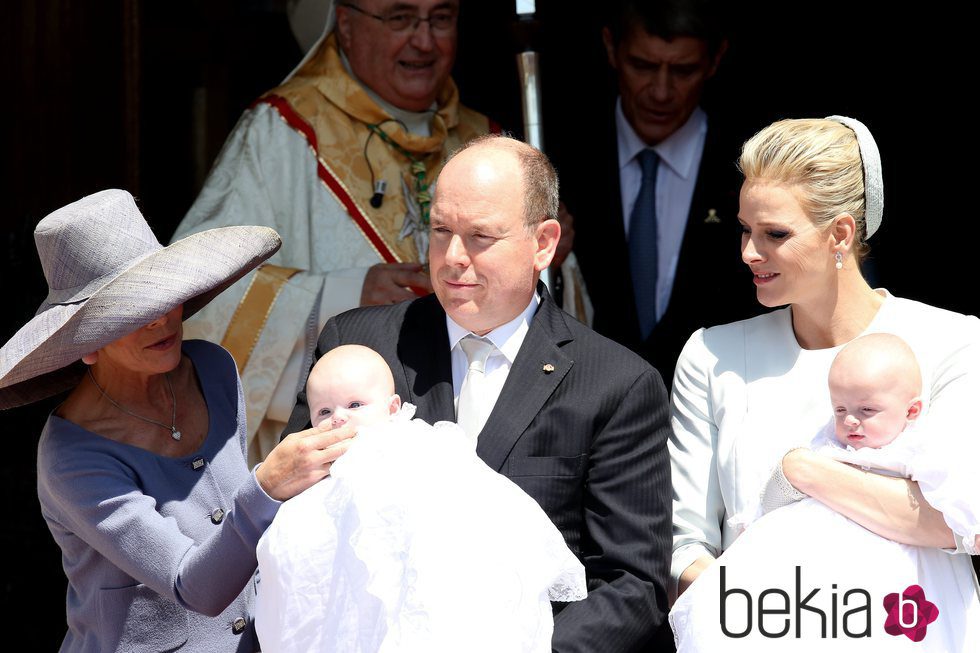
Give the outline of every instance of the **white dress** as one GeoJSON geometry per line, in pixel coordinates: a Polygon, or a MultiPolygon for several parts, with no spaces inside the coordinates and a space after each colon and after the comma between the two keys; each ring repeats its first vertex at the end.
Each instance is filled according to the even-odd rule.
{"type": "MultiPolygon", "coordinates": [[[[835,650],[856,651],[878,650],[941,653],[978,650],[980,643],[980,608],[974,576],[960,572],[951,555],[937,549],[904,545],[880,537],[814,499],[808,497],[757,518],[736,516],[729,520],[736,529],[745,528],[732,545],[675,602],[669,615],[678,653],[702,651],[821,650],[832,640],[835,650]],[[802,597],[819,590],[807,604],[821,611],[796,610],[797,583],[802,597]],[[915,613],[899,616],[898,595],[916,602],[915,613]],[[790,613],[758,613],[762,601],[767,609],[790,605],[790,613]],[[792,644],[776,635],[786,628],[792,644]],[[781,589],[787,593],[787,600],[769,589],[781,589]],[[799,626],[801,639],[794,638],[799,626]]],[[[919,454],[928,435],[920,428],[909,429],[889,445],[878,449],[846,449],[833,440],[833,421],[810,444],[815,451],[872,471],[911,478],[930,488],[945,476],[945,466],[931,467],[937,460],[919,454]]],[[[962,502],[948,512],[977,522],[977,515],[968,515],[962,502]]]]}
{"type": "MultiPolygon", "coordinates": [[[[682,351],[673,385],[671,454],[674,495],[674,542],[671,573],[675,588],[680,574],[701,555],[719,556],[733,544],[738,531],[727,520],[734,515],[751,514],[758,506],[758,495],[776,463],[793,446],[804,446],[826,421],[830,405],[827,378],[831,362],[841,347],[809,351],[799,347],[792,330],[790,309],[782,309],[751,319],[696,332],[682,351]]],[[[980,525],[969,520],[980,513],[980,492],[971,490],[980,453],[980,429],[972,407],[980,395],[980,320],[885,294],[886,300],[865,332],[893,332],[907,341],[918,357],[923,375],[926,412],[920,423],[925,432],[942,434],[925,440],[919,455],[930,458],[939,475],[919,484],[929,503],[941,510],[957,537],[957,554],[936,549],[922,551],[944,569],[952,586],[973,586],[971,601],[976,601],[976,583],[968,552],[980,525]]],[[[838,549],[833,528],[815,525],[802,534],[798,529],[783,532],[785,548],[800,551],[802,585],[809,583],[807,551],[830,549],[840,552],[833,564],[841,573],[840,583],[833,576],[813,577],[812,589],[820,585],[828,596],[835,582],[843,593],[867,571],[877,578],[892,564],[885,559],[867,559],[855,549],[838,549]]],[[[753,575],[763,573],[791,594],[796,585],[794,564],[787,570],[764,566],[753,570],[753,575]]],[[[871,640],[892,646],[898,639],[876,629],[871,640]]],[[[853,640],[840,637],[820,641],[840,647],[853,640]]],[[[784,638],[760,638],[772,646],[788,646],[784,638]]],[[[884,596],[874,596],[872,609],[883,612],[884,596]]],[[[740,642],[755,638],[727,638],[725,651],[740,642]]],[[[794,637],[792,650],[808,650],[794,637]]],[[[907,587],[899,582],[888,592],[900,592],[907,587]]],[[[781,518],[776,511],[766,517],[770,521],[781,518]]],[[[940,632],[935,623],[929,632],[940,632]]]]}
{"type": "Polygon", "coordinates": [[[333,466],[331,476],[284,504],[257,547],[260,581],[256,603],[256,630],[264,653],[327,651],[331,653],[550,652],[553,627],[551,602],[586,598],[585,568],[567,547],[561,535],[537,503],[508,479],[492,471],[475,454],[475,443],[454,424],[442,421],[433,426],[411,418],[413,407],[401,412],[388,424],[362,429],[349,451],[333,466]]]}

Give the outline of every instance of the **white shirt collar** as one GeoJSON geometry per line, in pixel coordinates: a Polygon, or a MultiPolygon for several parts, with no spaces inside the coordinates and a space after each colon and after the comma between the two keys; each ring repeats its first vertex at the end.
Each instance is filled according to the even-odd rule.
{"type": "MultiPolygon", "coordinates": [[[[697,174],[694,164],[696,149],[690,143],[703,136],[707,129],[707,116],[700,107],[696,107],[687,121],[675,132],[652,148],[658,155],[663,163],[667,164],[680,178],[687,179],[697,174]]],[[[617,97],[615,115],[618,143],[619,165],[621,169],[633,162],[638,154],[648,147],[632,128],[622,111],[622,99],[617,97]]]]}
{"type": "MultiPolygon", "coordinates": [[[[539,305],[541,300],[537,292],[535,291],[530,302],[523,312],[510,321],[492,330],[483,337],[492,342],[511,364],[514,362],[529,328],[530,323],[539,305]]],[[[447,313],[446,320],[450,352],[455,348],[460,340],[471,332],[455,322],[447,313]]]]}

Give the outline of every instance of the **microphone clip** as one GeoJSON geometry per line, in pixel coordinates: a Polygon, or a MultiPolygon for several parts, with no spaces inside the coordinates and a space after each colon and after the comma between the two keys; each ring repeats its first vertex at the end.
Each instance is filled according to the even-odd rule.
{"type": "Polygon", "coordinates": [[[374,208],[380,208],[382,205],[387,186],[386,180],[382,179],[375,182],[374,187],[374,193],[370,200],[370,205],[374,208]]]}

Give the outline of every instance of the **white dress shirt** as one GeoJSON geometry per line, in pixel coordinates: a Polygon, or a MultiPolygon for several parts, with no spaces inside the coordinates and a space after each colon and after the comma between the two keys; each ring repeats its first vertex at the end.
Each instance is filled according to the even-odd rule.
{"type": "MultiPolygon", "coordinates": [[[[493,343],[496,348],[487,359],[485,367],[483,388],[487,391],[486,400],[491,407],[495,404],[528,331],[530,323],[540,303],[540,298],[536,291],[529,304],[523,312],[509,322],[494,329],[482,337],[493,343]]],[[[458,342],[471,332],[459,325],[447,314],[446,319],[448,334],[448,343],[451,350],[451,356],[454,402],[454,410],[458,405],[460,392],[468,367],[467,357],[458,342]]]]}
{"type": "MultiPolygon", "coordinates": [[[[670,298],[682,243],[695,188],[707,130],[707,115],[697,107],[685,124],[666,139],[652,148],[660,158],[657,174],[656,195],[656,209],[658,224],[658,246],[657,321],[662,318],[670,298]]],[[[616,101],[616,122],[620,186],[625,232],[628,239],[630,218],[642,179],[641,171],[637,155],[648,147],[633,130],[622,110],[621,100],[616,101]]]]}

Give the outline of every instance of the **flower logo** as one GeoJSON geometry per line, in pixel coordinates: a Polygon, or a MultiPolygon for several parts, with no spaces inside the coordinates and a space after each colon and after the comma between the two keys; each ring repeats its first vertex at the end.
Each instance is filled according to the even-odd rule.
{"type": "Polygon", "coordinates": [[[888,594],[884,599],[883,604],[888,614],[884,628],[887,633],[894,636],[904,635],[914,642],[922,641],[925,637],[928,625],[935,621],[939,615],[939,610],[937,606],[926,599],[922,588],[918,585],[910,585],[901,594],[895,593],[888,594]]]}

